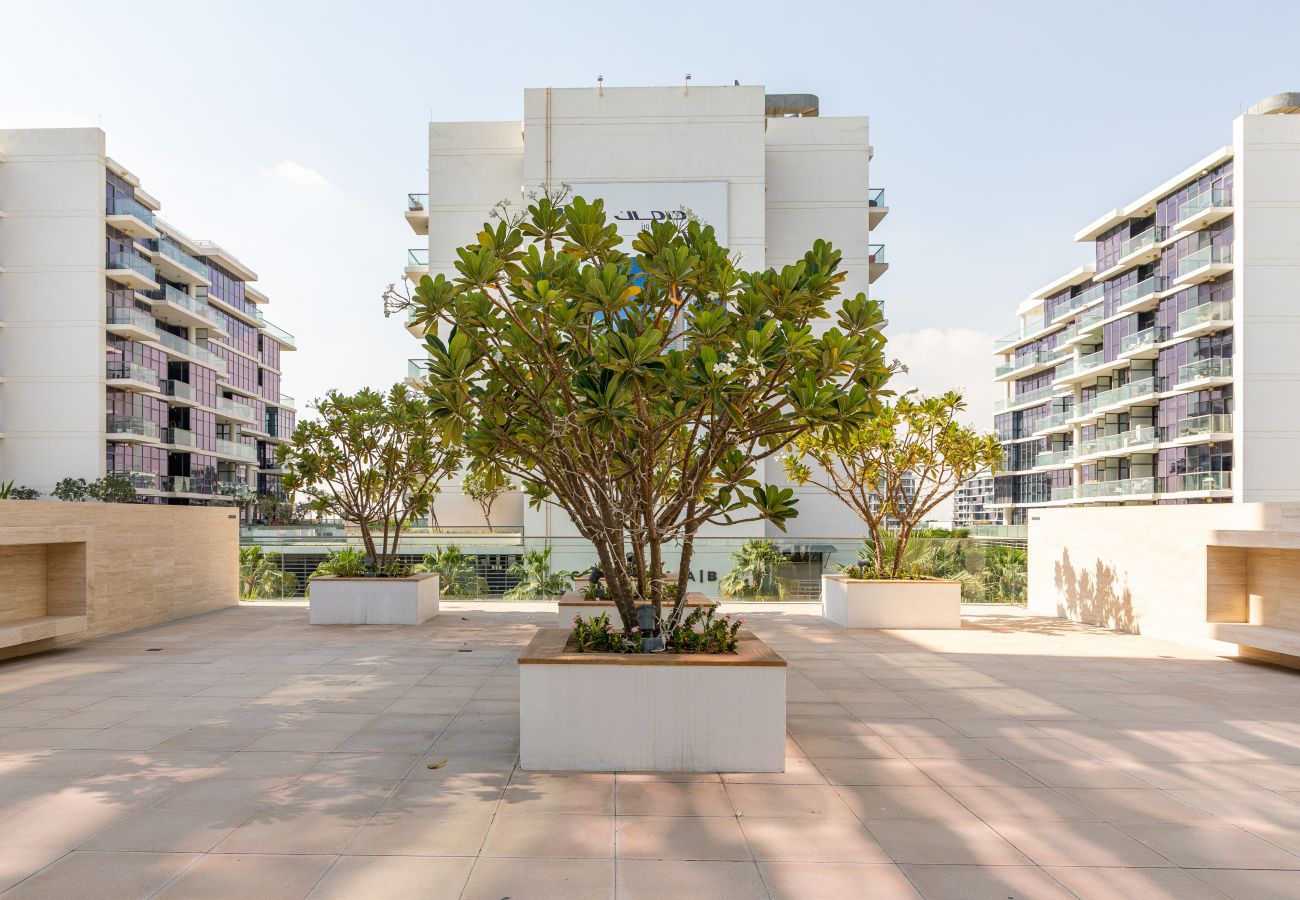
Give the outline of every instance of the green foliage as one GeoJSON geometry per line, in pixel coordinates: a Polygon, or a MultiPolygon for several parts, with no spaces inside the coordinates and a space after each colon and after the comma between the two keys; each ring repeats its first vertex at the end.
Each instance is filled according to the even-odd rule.
{"type": "Polygon", "coordinates": [[[136,489],[127,479],[117,475],[110,474],[88,482],[85,478],[65,478],[57,482],[51,494],[53,498],[66,502],[135,503],[138,498],[136,489]]]}
{"type": "Polygon", "coordinates": [[[332,551],[328,557],[317,566],[310,577],[328,576],[349,577],[361,577],[367,575],[366,555],[361,549],[350,547],[346,547],[336,551],[332,551]]]}
{"type": "Polygon", "coordinates": [[[276,553],[265,553],[261,546],[245,546],[240,548],[239,558],[240,566],[240,598],[245,599],[276,599],[295,595],[297,590],[297,579],[294,574],[283,570],[281,555],[276,553]]]}
{"type": "Polygon", "coordinates": [[[33,500],[40,498],[40,492],[35,489],[24,486],[15,486],[14,479],[7,482],[0,483],[0,500],[6,499],[19,500],[33,500]]]}
{"type": "Polygon", "coordinates": [[[412,518],[430,513],[439,480],[457,470],[462,459],[438,428],[431,407],[426,400],[399,383],[386,394],[367,388],[351,396],[332,391],[314,405],[319,419],[300,422],[289,442],[278,447],[278,458],[285,471],[283,489],[308,496],[312,509],[359,525],[366,553],[381,573],[395,569],[401,531],[412,518]]]}
{"type": "Polygon", "coordinates": [[[486,580],[476,574],[476,559],[464,553],[456,546],[450,545],[424,556],[422,562],[413,567],[413,572],[436,572],[439,576],[439,593],[445,597],[468,596],[480,596],[487,593],[488,587],[486,580]]]}
{"type": "Polygon", "coordinates": [[[857,427],[870,420],[893,368],[885,361],[882,306],[864,295],[839,297],[845,273],[839,251],[818,240],[799,262],[779,270],[744,271],[710,228],[696,221],[651,223],[626,247],[599,200],[545,196],[530,204],[525,215],[485,224],[474,242],[457,250],[456,276],[422,277],[412,298],[385,297],[388,310],[410,309],[412,323],[425,328],[428,354],[427,392],[436,417],[479,464],[491,464],[520,484],[534,506],[550,502],[566,511],[581,535],[594,543],[620,615],[631,618],[637,601],[664,602],[663,549],[680,541],[679,587],[689,578],[692,538],[703,524],[766,520],[781,526],[797,513],[793,490],[760,481],[760,463],[812,427],[857,427]]]}
{"type": "Polygon", "coordinates": [[[1027,574],[1028,552],[1026,548],[992,545],[986,548],[984,567],[981,577],[984,589],[984,599],[988,602],[999,602],[1023,604],[1027,602],[1027,574]]]}
{"type": "Polygon", "coordinates": [[[961,483],[983,469],[995,469],[1001,458],[1001,447],[994,433],[982,434],[957,421],[967,406],[960,395],[952,391],[936,397],[901,396],[893,405],[884,406],[876,418],[848,428],[821,428],[796,437],[794,449],[786,458],[787,475],[798,485],[813,484],[826,490],[853,509],[866,524],[874,557],[870,568],[882,578],[908,577],[903,567],[909,563],[907,544],[930,512],[954,494],[961,483]],[[887,536],[892,521],[898,523],[894,537],[887,536]],[[895,552],[887,553],[891,541],[897,546],[895,552]],[[907,489],[909,479],[913,480],[915,490],[907,489]]]}
{"type": "Polygon", "coordinates": [[[942,528],[935,527],[931,528],[918,528],[914,529],[911,536],[914,538],[965,538],[969,537],[969,529],[963,528],[942,528]]]}
{"type": "Polygon", "coordinates": [[[487,525],[491,527],[490,517],[491,509],[499,497],[508,492],[519,489],[498,467],[484,460],[475,460],[470,466],[462,483],[463,492],[477,503],[482,511],[487,525]]]}
{"type": "Polygon", "coordinates": [[[720,581],[719,588],[722,596],[732,598],[745,597],[782,598],[787,594],[787,581],[781,574],[789,571],[792,566],[772,540],[751,540],[746,542],[732,555],[735,565],[720,581]]]}
{"type": "Polygon", "coordinates": [[[625,638],[623,633],[614,630],[607,614],[602,613],[586,621],[581,615],[575,616],[575,625],[572,635],[575,645],[576,652],[615,652],[622,653],[639,651],[639,645],[625,638]]]}
{"type": "Polygon", "coordinates": [[[572,586],[571,574],[562,572],[551,572],[551,548],[547,547],[541,550],[525,551],[518,561],[511,563],[507,570],[507,574],[518,578],[517,584],[503,595],[506,600],[529,600],[540,599],[545,600],[559,597],[572,586]]]}
{"type": "Polygon", "coordinates": [[[744,622],[742,618],[725,615],[715,618],[715,607],[697,607],[679,624],[669,632],[668,647],[675,652],[715,654],[735,652],[738,644],[738,633],[744,622]]]}

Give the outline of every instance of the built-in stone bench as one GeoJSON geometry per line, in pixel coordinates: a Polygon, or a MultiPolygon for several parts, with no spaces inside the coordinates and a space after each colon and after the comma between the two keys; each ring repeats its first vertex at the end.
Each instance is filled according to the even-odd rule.
{"type": "Polygon", "coordinates": [[[1300,532],[1239,530],[1210,531],[1207,543],[1207,618],[1210,636],[1217,640],[1237,644],[1243,656],[1267,658],[1270,653],[1300,658],[1300,532]]]}
{"type": "Polygon", "coordinates": [[[80,526],[57,525],[28,527],[0,527],[0,572],[4,578],[0,590],[0,649],[72,635],[87,630],[86,590],[87,586],[87,528],[80,526]]]}
{"type": "MultiPolygon", "coordinates": [[[[587,620],[596,618],[602,613],[606,614],[615,630],[623,629],[622,619],[613,600],[585,600],[583,591],[576,590],[565,593],[557,603],[557,627],[569,629],[578,615],[587,620]]],[[[700,607],[715,607],[718,601],[699,592],[689,592],[686,597],[686,615],[700,607]]],[[[670,605],[665,601],[664,607],[669,609],[670,605]]]]}

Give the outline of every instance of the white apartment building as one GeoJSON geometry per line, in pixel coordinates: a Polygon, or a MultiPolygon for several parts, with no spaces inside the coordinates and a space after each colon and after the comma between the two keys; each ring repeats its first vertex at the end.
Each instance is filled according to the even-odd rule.
{"type": "MultiPolygon", "coordinates": [[[[847,276],[842,288],[846,296],[867,291],[887,268],[883,246],[872,243],[872,231],[887,212],[882,190],[870,188],[869,167],[872,153],[866,116],[820,117],[817,97],[805,94],[768,94],[761,85],[697,86],[525,90],[522,121],[430,123],[428,193],[409,195],[406,217],[417,234],[428,236],[427,245],[408,251],[406,274],[412,281],[427,273],[454,275],[455,249],[471,241],[496,203],[506,199],[518,206],[530,191],[567,184],[580,196],[602,199],[625,237],[634,235],[649,216],[685,207],[714,227],[722,244],[741,254],[744,268],[779,267],[799,261],[817,238],[826,239],[842,252],[847,276]]],[[[843,504],[814,488],[798,488],[799,514],[784,533],[760,522],[714,530],[713,535],[740,538],[858,536],[864,527],[843,504]]],[[[503,500],[492,524],[522,528],[526,539],[574,538],[578,532],[557,509],[528,510],[519,495],[503,500]]],[[[442,525],[483,524],[479,509],[450,485],[438,499],[438,519],[442,525]]],[[[767,463],[767,480],[786,484],[779,459],[767,463]]],[[[419,378],[423,360],[411,360],[411,376],[419,378]]]]}
{"type": "Polygon", "coordinates": [[[1232,141],[1131,202],[1105,213],[1074,236],[1094,250],[1092,260],[1031,294],[1018,310],[1020,328],[997,342],[997,379],[1005,394],[995,407],[995,426],[1007,454],[996,479],[994,500],[1007,524],[1023,524],[1034,507],[1069,505],[1283,501],[1300,499],[1300,278],[1300,92],[1268,97],[1232,122],[1232,141]]]}
{"type": "Polygon", "coordinates": [[[259,494],[281,495],[273,447],[294,428],[294,401],[280,391],[281,352],[295,349],[293,336],[266,321],[261,309],[269,300],[253,286],[257,274],[216,243],[191,239],[159,216],[161,205],[129,170],[105,155],[106,135],[97,128],[0,130],[0,481],[12,480],[47,494],[64,477],[94,479],[111,472],[128,478],[150,503],[225,503],[259,494]]]}
{"type": "Polygon", "coordinates": [[[991,507],[994,493],[994,477],[986,473],[968,479],[960,484],[953,496],[953,527],[970,529],[980,525],[997,523],[1001,521],[1000,511],[991,507]]]}

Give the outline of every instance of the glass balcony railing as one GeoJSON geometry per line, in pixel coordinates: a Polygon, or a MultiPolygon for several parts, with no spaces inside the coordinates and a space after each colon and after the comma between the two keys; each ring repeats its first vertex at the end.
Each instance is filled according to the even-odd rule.
{"type": "Polygon", "coordinates": [[[1231,489],[1231,473],[1227,471],[1202,471],[1178,474],[1175,478],[1173,490],[1180,492],[1215,491],[1225,491],[1231,489]]]}
{"type": "Polygon", "coordinates": [[[139,436],[156,439],[158,435],[158,427],[155,422],[134,416],[109,414],[106,418],[106,432],[109,436],[122,434],[139,436]]]}
{"type": "Polygon", "coordinates": [[[995,373],[998,377],[1017,371],[1041,364],[1047,360],[1053,351],[1036,351],[1020,355],[1009,362],[997,367],[995,373]]]}
{"type": "Polygon", "coordinates": [[[249,461],[256,459],[256,449],[254,445],[218,438],[216,442],[216,452],[221,455],[232,456],[249,461]]]}
{"type": "Polygon", "coordinates": [[[1072,408],[1047,415],[1041,419],[1031,427],[1034,433],[1039,433],[1064,426],[1064,424],[1072,415],[1072,408]]]}
{"type": "Polygon", "coordinates": [[[1080,458],[1102,453],[1107,453],[1131,447],[1148,445],[1158,441],[1159,435],[1158,429],[1153,426],[1139,426],[1128,431],[1109,435],[1105,435],[1081,442],[1075,449],[1074,458],[1080,458]]]}
{"type": "Polygon", "coordinates": [[[1075,485],[1068,485],[1064,486],[1053,487],[1051,491],[1051,500],[1056,501],[1075,499],[1077,493],[1075,485]]]}
{"type": "Polygon", "coordinates": [[[1028,525],[1011,525],[977,524],[970,527],[971,536],[977,538],[992,538],[1027,539],[1028,525]]]}
{"type": "Polygon", "coordinates": [[[226,397],[218,396],[216,400],[216,408],[231,417],[249,422],[254,421],[256,413],[254,407],[226,397]]]}
{"type": "Polygon", "coordinates": [[[160,290],[146,292],[146,296],[155,301],[163,301],[183,308],[219,326],[221,322],[216,311],[209,306],[206,301],[190,295],[170,285],[163,285],[160,290]]]}
{"type": "Polygon", "coordinates": [[[1181,223],[1213,208],[1231,207],[1233,203],[1232,189],[1213,189],[1204,192],[1179,205],[1177,209],[1177,221],[1181,223]]]}
{"type": "Polygon", "coordinates": [[[1075,311],[1102,299],[1104,294],[1101,284],[1095,286],[1056,305],[1052,314],[1052,321],[1055,322],[1067,317],[1075,311]]]}
{"type": "Polygon", "coordinates": [[[1106,362],[1104,351],[1100,350],[1093,353],[1080,357],[1075,364],[1074,372],[1083,372],[1102,365],[1106,362]]]}
{"type": "Polygon", "coordinates": [[[269,335],[281,343],[296,346],[294,335],[263,319],[261,327],[269,335]]]}
{"type": "Polygon", "coordinates": [[[154,225],[154,213],[132,198],[116,197],[107,199],[106,215],[125,215],[133,217],[151,227],[154,225]]]}
{"type": "Polygon", "coordinates": [[[162,490],[169,493],[193,493],[194,482],[192,478],[188,476],[167,476],[162,479],[162,490]]]}
{"type": "Polygon", "coordinates": [[[1082,330],[1102,320],[1105,316],[1103,306],[1099,305],[1084,310],[1077,318],[1075,324],[1076,330],[1082,330]]]}
{"type": "Polygon", "coordinates": [[[1069,376],[1075,371],[1075,364],[1074,360],[1068,360],[1057,365],[1054,371],[1054,378],[1059,379],[1069,376]]]}
{"type": "Polygon", "coordinates": [[[407,210],[413,212],[425,211],[427,209],[429,193],[408,193],[407,210]]]}
{"type": "Polygon", "coordinates": [[[1164,279],[1158,276],[1152,276],[1130,287],[1124,289],[1120,292],[1118,304],[1121,308],[1130,304],[1135,303],[1163,290],[1164,279]]]}
{"type": "Polygon", "coordinates": [[[114,361],[106,363],[106,379],[126,379],[146,383],[150,385],[157,386],[159,382],[157,372],[153,369],[130,362],[118,361],[114,361]]]}
{"type": "Polygon", "coordinates": [[[223,375],[227,372],[226,363],[221,357],[209,350],[185,339],[165,331],[159,331],[159,342],[172,351],[189,357],[196,360],[202,364],[217,371],[223,375]]]}
{"type": "Polygon", "coordinates": [[[1149,247],[1153,246],[1163,240],[1165,236],[1165,229],[1160,226],[1153,226],[1139,234],[1129,238],[1121,243],[1120,256],[1124,258],[1149,247]]]}
{"type": "Polygon", "coordinates": [[[155,271],[153,266],[149,261],[130,253],[120,251],[107,253],[106,268],[110,270],[130,270],[151,281],[155,281],[155,271]]]}
{"type": "Polygon", "coordinates": [[[1079,485],[1078,499],[1106,498],[1113,497],[1120,498],[1129,496],[1154,494],[1157,490],[1155,477],[1145,477],[1108,481],[1091,482],[1079,485]]]}
{"type": "Polygon", "coordinates": [[[870,208],[883,208],[887,207],[885,189],[880,188],[876,189],[869,189],[869,196],[868,200],[870,208]]]}
{"type": "Polygon", "coordinates": [[[282,407],[292,409],[296,408],[296,402],[295,398],[289,395],[282,393],[278,395],[278,405],[282,407]]]}
{"type": "Polygon", "coordinates": [[[1163,329],[1156,327],[1151,327],[1122,338],[1120,348],[1122,354],[1153,346],[1160,342],[1163,329]]]}
{"type": "Polygon", "coordinates": [[[1162,386],[1163,379],[1156,377],[1152,377],[1129,383],[1117,388],[1098,393],[1091,401],[1091,409],[1096,409],[1120,403],[1136,401],[1153,395],[1159,392],[1162,386]]]}
{"type": "Polygon", "coordinates": [[[1232,260],[1232,249],[1230,245],[1210,245],[1199,250],[1178,261],[1178,277],[1182,278],[1198,271],[1215,265],[1230,264],[1232,260]]]}
{"type": "Polygon", "coordinates": [[[159,490],[159,475],[155,473],[145,472],[130,472],[122,473],[112,473],[127,480],[132,486],[138,490],[159,490]]]}
{"type": "Polygon", "coordinates": [[[173,445],[193,448],[197,447],[197,440],[195,435],[189,430],[177,427],[167,428],[164,437],[164,442],[173,445]]]}
{"type": "Polygon", "coordinates": [[[106,321],[108,325],[128,326],[154,334],[157,334],[157,326],[153,316],[133,307],[107,307],[106,312],[106,321]]]}
{"type": "Polygon", "coordinates": [[[407,264],[408,267],[428,267],[428,247],[408,249],[407,264]]]}
{"type": "Polygon", "coordinates": [[[408,378],[418,380],[426,378],[428,374],[428,357],[420,358],[408,359],[408,378]]]}
{"type": "Polygon", "coordinates": [[[1000,350],[1010,346],[1018,342],[1021,338],[1024,332],[1018,329],[1017,330],[1003,336],[995,340],[995,350],[1000,350]]]}
{"type": "Polygon", "coordinates": [[[1181,331],[1209,323],[1217,323],[1232,324],[1232,306],[1231,301],[1211,301],[1187,310],[1179,314],[1177,322],[1177,329],[1181,331]]]}
{"type": "MultiPolygon", "coordinates": [[[[995,402],[995,411],[1002,411],[1010,408],[1024,406],[1048,400],[1054,393],[1054,388],[1046,387],[1020,394],[1013,397],[995,402]]],[[[421,374],[410,377],[424,377],[424,370],[422,365],[421,374]]],[[[420,360],[422,364],[426,361],[420,360]]]]}
{"type": "Polygon", "coordinates": [[[1231,377],[1232,373],[1232,358],[1215,358],[1198,361],[1179,367],[1177,371],[1177,383],[1189,382],[1203,379],[1231,377]]]}
{"type": "Polygon", "coordinates": [[[869,244],[869,263],[874,264],[881,264],[886,263],[885,250],[885,245],[881,244],[869,244]]]}
{"type": "Polygon", "coordinates": [[[158,241],[159,251],[165,256],[194,273],[206,278],[209,274],[209,269],[207,265],[177,246],[166,241],[158,241]]]}
{"type": "Polygon", "coordinates": [[[1231,434],[1233,429],[1231,414],[1209,414],[1193,417],[1179,421],[1175,427],[1175,433],[1178,438],[1194,437],[1211,434],[1231,434]]]}
{"type": "Polygon", "coordinates": [[[1067,462],[1073,458],[1074,454],[1073,447],[1060,450],[1041,452],[1036,455],[1035,460],[1035,466],[1039,467],[1060,464],[1058,463],[1067,462]]]}

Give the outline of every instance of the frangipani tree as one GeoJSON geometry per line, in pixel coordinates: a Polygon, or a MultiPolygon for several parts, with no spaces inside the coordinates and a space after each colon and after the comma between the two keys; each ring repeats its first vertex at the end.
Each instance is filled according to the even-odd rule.
{"type": "Polygon", "coordinates": [[[626,247],[600,201],[546,196],[533,202],[524,215],[485,225],[474,243],[457,250],[456,276],[424,276],[409,301],[388,296],[390,312],[410,306],[413,322],[427,329],[427,392],[439,421],[478,460],[488,461],[519,482],[534,506],[549,502],[563,509],[595,548],[623,623],[636,623],[635,605],[649,601],[668,627],[681,619],[695,536],[705,524],[766,520],[780,526],[797,513],[792,489],[762,482],[760,465],[812,427],[858,427],[871,420],[892,369],[883,356],[882,308],[861,294],[838,301],[844,274],[839,251],[819,240],[800,262],[778,270],[744,271],[706,224],[653,222],[626,247]],[[681,547],[675,579],[663,580],[666,546],[681,547]],[[812,327],[834,311],[834,325],[818,336],[812,327]],[[662,613],[667,598],[676,600],[667,616],[662,613]]]}
{"type": "Polygon", "coordinates": [[[901,396],[895,404],[884,406],[876,417],[851,427],[810,430],[799,435],[786,459],[787,475],[799,485],[812,484],[827,491],[849,506],[866,523],[872,555],[869,568],[877,578],[896,578],[903,574],[911,534],[935,508],[953,495],[961,483],[986,468],[995,470],[1002,457],[996,434],[982,434],[956,420],[967,407],[961,395],[951,391],[936,397],[901,396]],[[897,521],[896,534],[889,526],[897,521]]]}
{"type": "Polygon", "coordinates": [[[412,518],[430,513],[438,482],[456,471],[463,459],[459,448],[446,440],[425,397],[400,383],[386,394],[369,388],[349,396],[333,390],[313,405],[319,417],[300,422],[289,441],[278,448],[278,458],[285,471],[283,489],[307,496],[312,509],[359,525],[366,554],[376,572],[391,575],[396,569],[398,544],[402,531],[412,518]]]}

